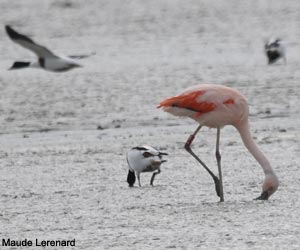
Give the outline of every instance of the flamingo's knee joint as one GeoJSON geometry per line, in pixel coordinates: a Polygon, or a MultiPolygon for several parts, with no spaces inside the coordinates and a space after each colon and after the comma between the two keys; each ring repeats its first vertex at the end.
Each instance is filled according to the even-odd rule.
{"type": "Polygon", "coordinates": [[[216,151],[216,155],[215,153],[217,161],[220,161],[221,159],[221,155],[219,151],[216,151]]]}

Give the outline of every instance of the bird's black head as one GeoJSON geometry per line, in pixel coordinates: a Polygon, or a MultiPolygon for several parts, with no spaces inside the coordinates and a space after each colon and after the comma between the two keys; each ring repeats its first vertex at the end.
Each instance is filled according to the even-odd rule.
{"type": "Polygon", "coordinates": [[[18,62],[14,62],[14,63],[11,67],[10,69],[9,67],[9,70],[18,69],[29,67],[30,63],[31,62],[22,62],[16,61],[18,62]]]}
{"type": "Polygon", "coordinates": [[[135,174],[133,171],[129,170],[128,172],[127,181],[129,185],[129,187],[133,187],[136,179],[135,174]]]}

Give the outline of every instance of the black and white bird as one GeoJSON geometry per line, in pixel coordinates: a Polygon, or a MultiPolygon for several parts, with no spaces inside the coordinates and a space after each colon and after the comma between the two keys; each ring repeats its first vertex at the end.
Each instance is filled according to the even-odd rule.
{"type": "Polygon", "coordinates": [[[32,68],[39,68],[55,72],[63,72],[78,67],[83,67],[72,59],[88,57],[88,55],[78,56],[62,57],[56,55],[45,47],[38,44],[28,37],[17,32],[6,24],[5,28],[8,35],[11,39],[14,42],[25,48],[30,50],[38,56],[38,60],[34,62],[18,61],[14,62],[10,69],[32,68]]]}
{"type": "Polygon", "coordinates": [[[286,64],[286,51],[281,39],[276,38],[278,39],[271,39],[267,42],[265,44],[265,52],[268,59],[268,64],[272,64],[282,58],[286,64]]]}
{"type": "Polygon", "coordinates": [[[139,185],[140,186],[141,186],[140,179],[140,173],[145,172],[154,172],[151,178],[150,183],[153,187],[153,184],[155,176],[161,172],[160,167],[162,163],[166,162],[166,160],[163,160],[161,156],[169,154],[161,152],[160,151],[150,146],[139,146],[131,149],[127,154],[127,160],[129,169],[128,173],[127,180],[129,187],[133,187],[136,179],[135,175],[135,173],[138,179],[139,185]]]}

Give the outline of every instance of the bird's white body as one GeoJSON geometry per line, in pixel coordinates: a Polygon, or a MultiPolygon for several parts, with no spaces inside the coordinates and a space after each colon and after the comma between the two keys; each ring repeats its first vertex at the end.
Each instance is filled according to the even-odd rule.
{"type": "Polygon", "coordinates": [[[76,67],[83,67],[75,61],[70,58],[64,57],[52,57],[48,58],[45,58],[44,62],[42,65],[41,60],[34,62],[31,66],[31,67],[42,68],[49,71],[60,72],[67,71],[72,69],[76,67]]]}
{"type": "MultiPolygon", "coordinates": [[[[129,150],[127,154],[127,159],[129,170],[130,172],[134,172],[137,176],[139,181],[139,186],[140,184],[140,173],[145,172],[152,172],[158,170],[157,174],[158,173],[160,172],[160,167],[163,162],[165,162],[166,161],[162,159],[162,155],[166,155],[166,153],[163,153],[154,148],[153,147],[144,145],[144,146],[135,147],[129,150]]],[[[151,185],[153,183],[153,179],[152,181],[151,185]]]]}
{"type": "Polygon", "coordinates": [[[140,146],[142,147],[137,147],[133,148],[128,152],[127,157],[129,165],[129,168],[134,171],[139,173],[144,172],[150,172],[158,169],[161,162],[160,152],[152,147],[148,146],[140,146]],[[152,155],[154,156],[145,157],[146,152],[152,155]],[[156,162],[157,164],[152,164],[156,162]],[[145,149],[140,149],[143,148],[145,149]]]}

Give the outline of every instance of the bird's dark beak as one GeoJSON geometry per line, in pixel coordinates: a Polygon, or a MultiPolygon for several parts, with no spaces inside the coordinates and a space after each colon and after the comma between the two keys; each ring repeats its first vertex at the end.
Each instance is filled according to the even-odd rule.
{"type": "Polygon", "coordinates": [[[255,198],[255,200],[268,200],[269,196],[268,192],[267,191],[263,191],[259,197],[255,198]]]}
{"type": "Polygon", "coordinates": [[[167,162],[167,160],[152,160],[151,163],[153,165],[159,165],[165,162],[167,162]]]}
{"type": "Polygon", "coordinates": [[[168,155],[168,153],[166,153],[160,152],[160,155],[168,155]]]}

